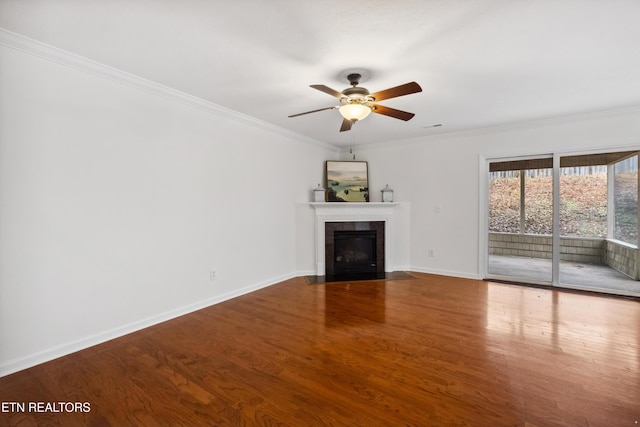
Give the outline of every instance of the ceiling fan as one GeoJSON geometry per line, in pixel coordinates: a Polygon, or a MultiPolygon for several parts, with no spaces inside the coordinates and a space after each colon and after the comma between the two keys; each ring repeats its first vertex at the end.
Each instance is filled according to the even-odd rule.
{"type": "Polygon", "coordinates": [[[376,104],[376,102],[388,99],[420,92],[423,90],[415,81],[370,94],[366,88],[358,86],[361,75],[357,73],[353,73],[346,76],[352,86],[340,92],[323,85],[311,85],[311,87],[335,97],[340,100],[341,105],[328,107],[287,116],[290,118],[326,110],[338,109],[343,117],[343,121],[340,128],[340,132],[348,131],[356,121],[362,120],[372,112],[407,121],[414,117],[415,114],[376,104]]]}

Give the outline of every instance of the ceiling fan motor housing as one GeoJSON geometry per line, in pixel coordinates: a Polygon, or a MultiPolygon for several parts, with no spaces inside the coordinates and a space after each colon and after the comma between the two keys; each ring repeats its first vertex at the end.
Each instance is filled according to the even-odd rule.
{"type": "Polygon", "coordinates": [[[352,87],[345,89],[341,93],[345,96],[341,98],[341,104],[350,104],[354,103],[363,104],[374,101],[369,95],[369,91],[365,88],[361,87],[352,87]]]}

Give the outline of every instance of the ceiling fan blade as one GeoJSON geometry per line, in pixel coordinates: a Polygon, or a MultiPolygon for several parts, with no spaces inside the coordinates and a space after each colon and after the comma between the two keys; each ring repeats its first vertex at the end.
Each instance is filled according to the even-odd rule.
{"type": "Polygon", "coordinates": [[[392,117],[398,119],[402,120],[407,121],[414,117],[416,114],[412,113],[380,105],[372,105],[372,112],[375,113],[384,115],[392,117]]]}
{"type": "Polygon", "coordinates": [[[384,90],[369,95],[374,98],[375,101],[379,101],[406,95],[421,92],[422,88],[415,82],[412,82],[384,90]]]}
{"type": "Polygon", "coordinates": [[[339,107],[333,106],[331,107],[327,107],[310,111],[287,116],[290,118],[317,112],[321,111],[335,109],[339,107]]]}
{"type": "Polygon", "coordinates": [[[343,97],[344,96],[342,93],[328,87],[324,85],[310,85],[310,88],[311,87],[318,90],[335,97],[339,99],[343,97]]]}
{"type": "Polygon", "coordinates": [[[340,129],[340,132],[349,131],[351,128],[353,123],[351,120],[344,118],[340,129]]]}

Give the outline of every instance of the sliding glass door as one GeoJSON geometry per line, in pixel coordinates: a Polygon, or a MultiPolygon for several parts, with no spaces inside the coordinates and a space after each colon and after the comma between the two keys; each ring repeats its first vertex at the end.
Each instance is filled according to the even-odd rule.
{"type": "Polygon", "coordinates": [[[565,156],[492,160],[487,163],[487,183],[486,278],[640,296],[639,207],[638,151],[628,151],[565,156]]]}

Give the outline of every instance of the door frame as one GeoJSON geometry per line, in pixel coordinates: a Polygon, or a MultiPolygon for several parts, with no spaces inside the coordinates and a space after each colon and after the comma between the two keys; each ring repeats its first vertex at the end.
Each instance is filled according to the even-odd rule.
{"type": "MultiPolygon", "coordinates": [[[[489,164],[493,162],[499,162],[540,158],[553,158],[553,192],[552,261],[552,282],[537,282],[529,279],[525,283],[537,284],[560,288],[587,290],[621,295],[640,296],[639,294],[622,291],[611,292],[613,290],[584,288],[571,284],[560,283],[560,208],[560,158],[565,157],[584,155],[610,153],[625,151],[640,151],[640,145],[636,145],[610,147],[597,149],[590,149],[562,152],[502,156],[496,155],[492,156],[484,155],[479,156],[479,236],[478,269],[480,277],[487,280],[500,280],[515,281],[520,278],[510,276],[506,277],[488,274],[489,252],[488,244],[489,240],[489,164]]],[[[639,172],[639,185],[640,183],[640,170],[639,172]]]]}

